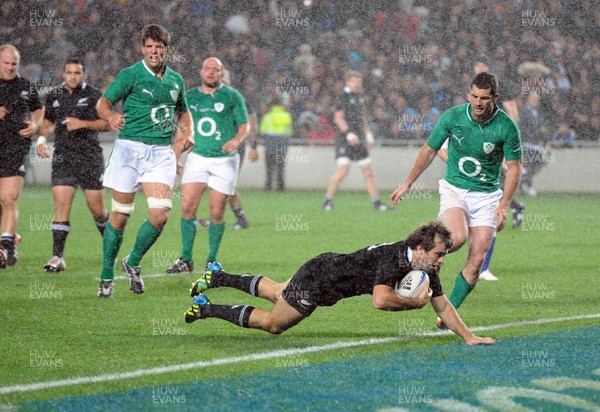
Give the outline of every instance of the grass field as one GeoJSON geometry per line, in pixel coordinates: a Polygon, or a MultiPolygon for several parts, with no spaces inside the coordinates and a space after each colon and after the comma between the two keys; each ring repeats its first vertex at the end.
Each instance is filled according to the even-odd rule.
{"type": "MultiPolygon", "coordinates": [[[[319,308],[311,317],[279,337],[240,328],[216,319],[185,324],[182,316],[191,303],[187,290],[197,275],[157,276],[179,256],[179,200],[176,195],[174,212],[161,237],[141,262],[147,290],[142,296],[132,294],[118,269],[114,300],[96,298],[101,257],[101,239],[79,193],[76,198],[65,255],[68,271],[49,275],[41,269],[51,255],[52,200],[48,188],[26,188],[21,200],[19,231],[23,238],[18,265],[0,272],[1,308],[0,410],[141,410],[164,409],[189,410],[349,410],[460,408],[460,402],[485,409],[497,399],[523,396],[522,408],[566,410],[572,399],[600,407],[600,357],[598,351],[600,312],[597,283],[599,271],[598,195],[583,194],[544,194],[527,200],[526,218],[521,229],[507,228],[499,234],[491,271],[501,279],[497,282],[480,282],[459,312],[468,325],[479,328],[477,333],[499,339],[493,348],[470,348],[456,336],[435,331],[435,314],[429,307],[416,311],[391,313],[374,310],[367,295],[348,299],[330,308],[319,308]],[[519,395],[489,390],[512,376],[512,388],[534,379],[569,376],[592,382],[584,389],[553,389],[557,402],[536,400],[533,392],[519,395]],[[398,359],[392,377],[387,370],[398,359]],[[302,390],[319,396],[301,396],[302,390]],[[441,402],[455,393],[454,401],[441,402]],[[386,388],[377,386],[386,379],[386,388]]],[[[244,231],[226,230],[219,257],[225,269],[234,273],[260,273],[277,280],[289,278],[304,261],[325,251],[348,252],[376,243],[396,241],[437,215],[437,192],[416,192],[391,213],[375,213],[363,192],[342,192],[337,195],[335,212],[321,211],[322,191],[293,191],[278,193],[243,190],[243,202],[252,228],[244,231]]],[[[234,290],[218,289],[207,293],[214,303],[245,304],[268,308],[269,304],[234,290]]],[[[118,259],[130,252],[137,229],[146,215],[146,204],[140,194],[118,259]]],[[[447,294],[464,261],[466,249],[448,256],[441,277],[447,294]]],[[[196,268],[201,269],[207,250],[207,230],[199,229],[195,247],[196,268]]]]}

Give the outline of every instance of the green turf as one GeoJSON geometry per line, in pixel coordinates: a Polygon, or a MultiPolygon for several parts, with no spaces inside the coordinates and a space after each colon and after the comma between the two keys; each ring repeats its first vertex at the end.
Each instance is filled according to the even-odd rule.
{"type": "MultiPolygon", "coordinates": [[[[370,305],[370,295],[348,299],[331,308],[321,308],[301,324],[282,335],[273,337],[261,331],[245,330],[222,321],[212,320],[186,325],[182,315],[191,302],[187,291],[196,275],[146,278],[146,292],[140,297],[129,292],[126,280],[117,280],[114,300],[96,298],[102,243],[80,193],[76,197],[66,251],[67,273],[47,274],[41,269],[51,254],[52,199],[48,188],[26,188],[20,203],[19,233],[23,236],[19,265],[0,272],[2,349],[0,387],[137,370],[282,349],[427,331],[433,328],[435,317],[431,308],[396,314],[376,310],[370,305]]],[[[468,325],[483,325],[599,312],[597,294],[593,286],[598,273],[600,236],[596,228],[598,196],[582,194],[543,194],[535,199],[527,199],[527,219],[522,230],[507,228],[499,234],[491,270],[501,279],[497,282],[481,282],[459,311],[468,325]]],[[[226,230],[219,258],[229,272],[261,273],[276,280],[288,279],[306,259],[327,251],[349,252],[374,243],[402,240],[413,228],[437,216],[438,199],[435,193],[407,199],[394,213],[374,213],[365,192],[341,192],[336,198],[336,211],[327,213],[320,209],[323,194],[319,191],[291,191],[282,193],[242,190],[243,200],[251,228],[245,231],[226,230]]],[[[0,395],[0,404],[120,390],[152,385],[234,375],[244,372],[274,368],[276,363],[256,361],[203,369],[201,373],[191,370],[110,382],[0,395]]],[[[160,273],[179,255],[179,200],[176,196],[173,215],[160,239],[142,261],[143,274],[160,273]]],[[[438,337],[395,341],[387,344],[303,355],[311,364],[358,355],[457,342],[457,336],[438,337]]],[[[506,328],[486,333],[499,339],[597,323],[597,319],[576,321],[566,324],[506,328]]],[[[136,211],[127,228],[119,259],[130,251],[138,228],[146,215],[144,196],[137,196],[136,211]]],[[[218,289],[209,294],[214,303],[249,303],[263,308],[270,305],[237,291],[218,289]]],[[[467,255],[465,249],[447,257],[441,277],[447,294],[467,255]]],[[[207,230],[199,229],[195,247],[195,259],[200,270],[207,251],[207,230]]],[[[227,214],[229,227],[234,223],[232,214],[227,214]]],[[[199,214],[207,215],[204,203],[199,214]]]]}

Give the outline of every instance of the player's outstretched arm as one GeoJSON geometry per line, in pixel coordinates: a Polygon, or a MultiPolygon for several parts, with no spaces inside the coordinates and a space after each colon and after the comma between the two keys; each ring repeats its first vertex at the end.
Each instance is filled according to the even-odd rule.
{"type": "Polygon", "coordinates": [[[408,176],[404,182],[400,184],[398,188],[391,194],[390,199],[391,203],[397,205],[402,198],[403,195],[409,190],[412,185],[418,178],[429,166],[436,157],[437,151],[425,143],[422,148],[408,176]]]}
{"type": "Polygon", "coordinates": [[[521,175],[522,160],[513,160],[511,161],[505,161],[507,167],[506,172],[506,178],[504,188],[504,193],[499,205],[495,213],[494,218],[497,223],[496,231],[501,231],[505,225],[506,219],[506,212],[519,186],[521,175]]]}
{"type": "Polygon", "coordinates": [[[455,333],[463,338],[468,345],[489,344],[493,344],[497,342],[489,337],[482,338],[473,334],[464,323],[458,314],[456,310],[449,301],[445,295],[432,298],[431,302],[434,309],[444,324],[455,333]]]}

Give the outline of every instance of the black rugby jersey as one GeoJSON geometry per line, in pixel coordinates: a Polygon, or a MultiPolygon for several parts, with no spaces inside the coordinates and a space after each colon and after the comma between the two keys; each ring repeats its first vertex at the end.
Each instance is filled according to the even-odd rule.
{"type": "Polygon", "coordinates": [[[344,111],[344,117],[349,128],[348,132],[353,132],[358,135],[361,140],[363,139],[364,131],[364,121],[366,114],[366,109],[363,97],[361,94],[353,93],[346,87],[341,95],[339,95],[335,103],[335,111],[344,111]]]}
{"type": "Polygon", "coordinates": [[[96,150],[99,146],[98,132],[84,128],[69,132],[66,126],[63,122],[67,117],[72,117],[87,121],[91,121],[99,119],[96,109],[97,102],[102,95],[99,90],[84,82],[82,87],[74,90],[72,94],[62,85],[50,91],[46,99],[46,108],[44,117],[55,125],[55,150],[80,151],[96,150]]]}
{"type": "Polygon", "coordinates": [[[25,139],[19,136],[19,131],[27,127],[25,121],[31,120],[31,113],[42,108],[38,93],[29,80],[21,77],[16,77],[15,79],[9,80],[0,79],[0,105],[6,108],[8,112],[4,120],[0,120],[0,141],[2,145],[16,144],[29,147],[31,143],[31,139],[25,139]]]}
{"type": "MultiPolygon", "coordinates": [[[[318,283],[318,289],[323,292],[323,298],[330,304],[340,299],[365,294],[372,294],[375,285],[383,284],[394,288],[397,282],[406,276],[412,269],[409,259],[409,249],[403,240],[398,242],[376,244],[348,254],[328,253],[321,255],[318,273],[313,275],[313,279],[318,283]]],[[[428,273],[430,280],[430,287],[433,293],[432,297],[442,296],[443,292],[438,272],[434,270],[428,273]]]]}

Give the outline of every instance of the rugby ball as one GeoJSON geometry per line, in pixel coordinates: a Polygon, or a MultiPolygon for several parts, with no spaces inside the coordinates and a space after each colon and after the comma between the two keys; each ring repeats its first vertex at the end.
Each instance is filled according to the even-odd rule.
{"type": "Polygon", "coordinates": [[[411,270],[406,276],[396,283],[394,290],[394,292],[400,296],[405,297],[412,298],[416,296],[420,293],[423,288],[429,288],[429,278],[426,272],[422,270],[411,270]]]}

